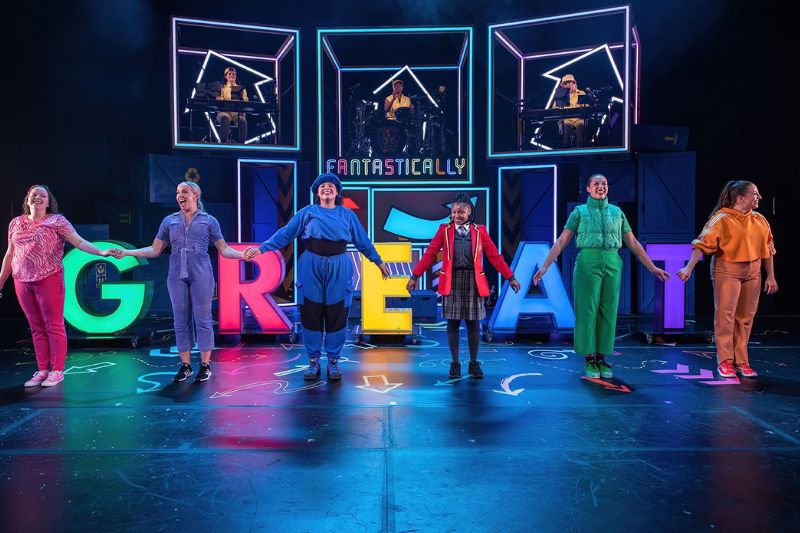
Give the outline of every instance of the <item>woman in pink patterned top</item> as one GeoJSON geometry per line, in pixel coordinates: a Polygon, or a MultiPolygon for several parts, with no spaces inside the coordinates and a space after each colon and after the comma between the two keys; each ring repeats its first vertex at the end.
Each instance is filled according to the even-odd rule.
{"type": "Polygon", "coordinates": [[[46,186],[34,185],[26,193],[22,215],[15,218],[9,224],[8,249],[3,259],[0,274],[0,291],[12,272],[17,297],[30,325],[38,368],[31,379],[24,383],[26,387],[55,385],[62,381],[67,351],[67,340],[64,322],[64,299],[65,291],[62,261],[64,241],[85,252],[101,256],[108,256],[109,252],[100,250],[79,236],[68,220],[58,213],[58,205],[55,198],[46,186]]]}

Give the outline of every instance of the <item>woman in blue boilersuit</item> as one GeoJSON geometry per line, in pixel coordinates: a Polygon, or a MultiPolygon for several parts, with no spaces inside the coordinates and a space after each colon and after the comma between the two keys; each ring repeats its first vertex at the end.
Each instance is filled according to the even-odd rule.
{"type": "Polygon", "coordinates": [[[172,250],[170,257],[167,283],[173,310],[176,341],[181,360],[181,366],[174,378],[174,382],[182,382],[193,374],[190,358],[190,352],[193,345],[192,326],[201,356],[201,363],[195,382],[207,381],[211,377],[210,361],[214,340],[212,313],[212,300],[215,284],[208,249],[212,244],[224,258],[243,259],[242,253],[229,247],[223,237],[217,219],[204,211],[201,197],[202,191],[195,182],[184,182],[177,185],[176,199],[181,210],[165,217],[151,246],[132,250],[111,250],[115,257],[131,256],[149,258],[157,257],[169,245],[172,250]]]}
{"type": "Polygon", "coordinates": [[[342,375],[338,365],[338,360],[345,341],[347,319],[352,299],[352,288],[353,265],[346,253],[346,245],[351,241],[360,252],[379,267],[385,279],[389,274],[388,267],[384,264],[354,212],[342,206],[341,192],[342,184],[335,174],[321,174],[311,185],[315,203],[299,210],[288,223],[258,248],[249,248],[243,253],[248,260],[264,252],[281,249],[299,237],[303,242],[305,249],[298,262],[296,286],[305,346],[311,362],[304,374],[304,379],[311,381],[318,379],[321,371],[319,361],[322,352],[323,332],[328,363],[327,375],[330,380],[340,380],[342,375]]]}

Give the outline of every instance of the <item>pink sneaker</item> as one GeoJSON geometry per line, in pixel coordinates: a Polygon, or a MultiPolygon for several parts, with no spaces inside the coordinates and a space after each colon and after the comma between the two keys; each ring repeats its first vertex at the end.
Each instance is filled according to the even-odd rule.
{"type": "Polygon", "coordinates": [[[724,378],[731,378],[736,377],[736,373],[733,366],[732,361],[728,360],[722,362],[718,365],[717,370],[720,376],[724,378]]]}
{"type": "Polygon", "coordinates": [[[30,379],[24,383],[24,387],[33,387],[41,385],[44,380],[48,377],[49,371],[45,370],[39,370],[41,371],[36,371],[30,379]]]}
{"type": "Polygon", "coordinates": [[[756,371],[750,367],[748,363],[736,363],[734,366],[735,371],[743,377],[752,378],[759,377],[756,371]]]}
{"type": "Polygon", "coordinates": [[[54,386],[64,380],[63,371],[51,371],[47,377],[41,384],[41,386],[46,387],[54,386]]]}

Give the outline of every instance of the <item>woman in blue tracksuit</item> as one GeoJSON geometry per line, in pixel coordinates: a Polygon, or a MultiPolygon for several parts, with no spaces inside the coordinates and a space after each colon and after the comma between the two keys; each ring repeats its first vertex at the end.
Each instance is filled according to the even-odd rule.
{"type": "Polygon", "coordinates": [[[341,372],[338,366],[338,359],[345,341],[347,319],[352,299],[352,287],[353,265],[346,253],[346,246],[350,242],[371,261],[379,267],[385,278],[389,276],[388,267],[384,264],[354,212],[342,206],[341,191],[343,186],[335,174],[321,174],[311,185],[315,203],[298,211],[288,223],[260,246],[247,249],[244,254],[248,260],[262,253],[283,248],[299,237],[306,250],[299,258],[296,277],[297,299],[300,311],[304,342],[311,362],[304,374],[304,380],[317,380],[321,372],[319,361],[322,352],[323,332],[325,337],[326,354],[328,359],[327,375],[330,380],[341,380],[341,372]]]}

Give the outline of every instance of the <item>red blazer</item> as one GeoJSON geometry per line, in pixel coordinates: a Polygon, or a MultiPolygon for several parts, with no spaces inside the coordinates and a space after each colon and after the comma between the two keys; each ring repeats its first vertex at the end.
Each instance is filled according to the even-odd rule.
{"type": "MultiPolygon", "coordinates": [[[[441,224],[436,234],[419,262],[413,270],[413,274],[418,277],[433,265],[440,250],[444,250],[442,267],[439,274],[438,294],[445,296],[450,295],[452,283],[455,224],[451,223],[441,224]]],[[[480,296],[487,297],[490,293],[489,288],[483,268],[483,252],[489,261],[502,276],[507,279],[513,277],[513,273],[502,257],[486,230],[485,226],[471,223],[470,230],[476,286],[480,296]]]]}

